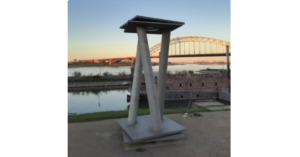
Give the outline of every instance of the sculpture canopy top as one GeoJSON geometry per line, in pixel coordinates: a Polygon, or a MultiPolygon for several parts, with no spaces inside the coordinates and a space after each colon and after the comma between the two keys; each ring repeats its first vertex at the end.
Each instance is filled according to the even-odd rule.
{"type": "Polygon", "coordinates": [[[144,27],[145,27],[147,35],[148,34],[162,34],[163,29],[164,30],[168,30],[172,31],[178,28],[183,25],[184,25],[184,22],[174,21],[162,19],[155,18],[142,16],[136,15],[138,16],[136,16],[121,26],[120,29],[124,29],[124,32],[127,33],[137,33],[136,28],[137,26],[144,27]]]}

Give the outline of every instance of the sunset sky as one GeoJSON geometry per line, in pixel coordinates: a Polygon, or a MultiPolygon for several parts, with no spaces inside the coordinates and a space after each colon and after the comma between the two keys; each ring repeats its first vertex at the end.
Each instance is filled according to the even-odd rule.
{"type": "MultiPolygon", "coordinates": [[[[69,0],[68,5],[68,61],[72,61],[76,58],[77,60],[86,59],[96,59],[131,56],[135,56],[137,45],[137,35],[134,33],[124,33],[125,30],[118,28],[130,19],[138,15],[171,20],[185,22],[185,25],[171,32],[171,38],[185,36],[204,36],[224,40],[230,42],[230,0],[165,0],[161,1],[155,0],[148,1],[134,0],[112,0],[108,1],[100,0],[69,0]]],[[[217,61],[226,60],[225,57],[200,57],[196,58],[183,58],[169,59],[169,61],[177,61],[189,62],[202,60],[217,61]]],[[[148,35],[149,47],[161,42],[161,35],[148,35]]]]}

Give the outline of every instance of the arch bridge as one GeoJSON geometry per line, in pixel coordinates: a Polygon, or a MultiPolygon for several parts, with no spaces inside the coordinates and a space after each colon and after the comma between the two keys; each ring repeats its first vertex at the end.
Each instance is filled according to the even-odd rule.
{"type": "MultiPolygon", "coordinates": [[[[229,49],[230,47],[230,42],[222,40],[209,37],[197,36],[182,36],[184,37],[179,37],[171,38],[170,41],[169,55],[170,57],[174,55],[186,55],[207,54],[220,54],[225,53],[226,55],[226,45],[229,45],[229,49]],[[193,48],[191,51],[191,44],[193,44],[193,48]]],[[[150,48],[150,55],[153,56],[159,56],[159,54],[161,47],[161,43],[158,43],[150,48]]]]}
{"type": "MultiPolygon", "coordinates": [[[[219,56],[226,56],[226,45],[228,45],[229,47],[229,54],[230,56],[230,42],[223,40],[213,38],[209,37],[199,36],[181,36],[183,37],[179,37],[171,38],[170,41],[169,54],[169,58],[176,57],[198,57],[219,56]],[[191,50],[191,46],[192,44],[192,48],[191,50]]],[[[86,60],[79,60],[79,62],[92,62],[96,63],[103,62],[108,62],[111,66],[111,64],[120,62],[125,60],[130,61],[133,63],[135,60],[135,56],[133,57],[128,57],[108,58],[104,59],[86,60]]],[[[152,58],[159,58],[159,54],[161,49],[161,43],[159,43],[152,46],[149,50],[151,59],[152,58]]]]}

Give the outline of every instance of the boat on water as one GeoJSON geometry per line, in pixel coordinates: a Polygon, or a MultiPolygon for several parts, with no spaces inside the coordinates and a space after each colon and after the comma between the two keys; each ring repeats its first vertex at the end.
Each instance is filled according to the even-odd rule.
{"type": "MultiPolygon", "coordinates": [[[[193,99],[222,99],[230,102],[230,95],[229,88],[230,82],[228,82],[228,71],[223,69],[202,69],[204,70],[195,71],[198,73],[192,74],[188,72],[183,72],[175,74],[167,74],[166,80],[165,95],[165,100],[170,100],[193,99]]],[[[140,89],[140,99],[147,99],[146,86],[144,75],[142,75],[140,89]]],[[[158,78],[154,77],[156,90],[158,86],[158,78]]],[[[130,96],[128,94],[127,101],[130,100],[130,96]]],[[[131,92],[131,87],[128,88],[129,92],[131,92]]]]}

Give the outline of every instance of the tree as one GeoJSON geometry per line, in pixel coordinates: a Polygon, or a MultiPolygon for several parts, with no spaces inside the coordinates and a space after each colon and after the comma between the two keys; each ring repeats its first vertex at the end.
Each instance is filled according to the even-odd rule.
{"type": "Polygon", "coordinates": [[[81,76],[81,72],[75,71],[73,74],[74,77],[80,77],[81,76]]]}
{"type": "Polygon", "coordinates": [[[189,74],[194,74],[194,71],[190,70],[189,71],[188,70],[189,74]]]}
{"type": "Polygon", "coordinates": [[[105,76],[106,76],[113,75],[107,71],[102,74],[105,76]]]}

